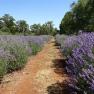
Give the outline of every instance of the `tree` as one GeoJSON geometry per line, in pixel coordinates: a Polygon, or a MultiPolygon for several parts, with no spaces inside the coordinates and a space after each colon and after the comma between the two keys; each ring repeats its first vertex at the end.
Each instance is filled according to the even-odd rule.
{"type": "Polygon", "coordinates": [[[5,26],[9,28],[14,25],[14,23],[15,19],[11,16],[8,14],[6,14],[1,18],[5,25],[5,26]]]}
{"type": "Polygon", "coordinates": [[[78,2],[77,3],[73,3],[72,6],[72,7],[71,11],[67,12],[61,22],[60,27],[60,32],[62,33],[71,34],[76,33],[80,30],[89,31],[94,31],[94,0],[78,0],[78,2]]]}
{"type": "Polygon", "coordinates": [[[15,25],[15,21],[14,23],[15,19],[13,17],[8,14],[6,14],[0,18],[0,27],[1,31],[8,32],[11,33],[9,32],[13,33],[13,28],[15,25]],[[6,29],[6,30],[5,31],[5,29],[6,29]],[[7,30],[8,30],[9,31],[7,31],[7,30]]]}
{"type": "Polygon", "coordinates": [[[48,22],[44,24],[45,28],[45,32],[48,34],[51,34],[52,36],[54,29],[54,27],[52,26],[54,26],[52,21],[48,21],[48,22]]]}
{"type": "Polygon", "coordinates": [[[35,35],[40,35],[41,29],[41,25],[39,24],[34,24],[30,26],[30,28],[31,32],[37,34],[35,35]]]}
{"type": "Polygon", "coordinates": [[[19,33],[24,33],[25,36],[26,34],[26,32],[29,31],[29,26],[25,20],[20,20],[16,22],[16,27],[18,32],[19,30],[19,33]]]}
{"type": "Polygon", "coordinates": [[[94,19],[93,21],[94,15],[94,0],[78,0],[78,3],[74,5],[76,6],[72,9],[74,11],[72,12],[76,14],[76,16],[79,28],[83,29],[84,30],[88,30],[86,31],[90,30],[94,30],[94,28],[91,28],[93,24],[94,27],[94,19]]]}
{"type": "Polygon", "coordinates": [[[30,26],[31,32],[33,32],[37,35],[55,35],[57,31],[56,27],[55,29],[53,24],[52,21],[49,21],[41,25],[39,24],[35,24],[30,26]]]}
{"type": "Polygon", "coordinates": [[[75,22],[76,24],[74,16],[72,12],[67,12],[65,16],[64,15],[64,19],[62,19],[60,26],[60,34],[70,34],[74,33],[75,30],[76,32],[76,27],[75,29],[76,25],[75,22]]]}
{"type": "Polygon", "coordinates": [[[0,30],[4,25],[2,21],[0,16],[0,30]]]}

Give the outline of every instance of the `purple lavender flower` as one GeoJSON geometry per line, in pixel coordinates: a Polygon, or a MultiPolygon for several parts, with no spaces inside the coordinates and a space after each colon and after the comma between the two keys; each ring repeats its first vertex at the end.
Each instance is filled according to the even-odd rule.
{"type": "Polygon", "coordinates": [[[67,59],[66,64],[67,62],[67,66],[66,68],[67,72],[71,75],[72,78],[77,80],[78,81],[73,80],[75,81],[75,85],[74,82],[72,86],[76,85],[75,86],[79,89],[77,90],[83,92],[80,94],[94,94],[94,33],[79,33],[79,35],[77,36],[70,36],[66,38],[63,42],[59,42],[61,45],[61,49],[63,53],[66,57],[67,59]]]}

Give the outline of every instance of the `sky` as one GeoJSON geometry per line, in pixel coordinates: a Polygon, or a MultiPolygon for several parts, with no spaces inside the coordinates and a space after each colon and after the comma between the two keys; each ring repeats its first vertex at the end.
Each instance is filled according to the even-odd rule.
{"type": "Polygon", "coordinates": [[[3,16],[5,14],[10,14],[12,16],[17,20],[26,20],[29,25],[40,23],[42,24],[48,21],[53,21],[53,22],[55,26],[55,27],[59,28],[59,25],[66,12],[70,10],[71,9],[70,6],[74,1],[78,1],[76,0],[0,0],[0,16],[3,16]]]}

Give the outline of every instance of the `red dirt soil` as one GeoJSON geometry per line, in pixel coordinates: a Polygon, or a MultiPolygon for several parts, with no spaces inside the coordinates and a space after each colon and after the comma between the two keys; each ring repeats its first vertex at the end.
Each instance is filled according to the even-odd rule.
{"type": "Polygon", "coordinates": [[[37,54],[36,56],[32,57],[28,60],[28,62],[23,70],[15,72],[11,74],[6,75],[3,80],[1,85],[0,86],[0,94],[48,94],[47,89],[47,87],[52,85],[53,84],[57,82],[61,82],[66,80],[68,78],[66,74],[64,73],[62,73],[62,75],[59,74],[54,71],[54,67],[52,67],[53,65],[53,60],[57,59],[61,59],[61,55],[59,49],[56,48],[55,43],[53,38],[51,41],[44,46],[42,51],[37,54]]]}

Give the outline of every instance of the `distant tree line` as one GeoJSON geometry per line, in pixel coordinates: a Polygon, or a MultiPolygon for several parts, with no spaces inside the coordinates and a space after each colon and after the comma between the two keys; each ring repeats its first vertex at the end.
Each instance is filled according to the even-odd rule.
{"type": "Polygon", "coordinates": [[[50,35],[55,35],[57,32],[57,28],[54,28],[54,26],[52,22],[53,21],[49,21],[45,23],[41,25],[42,24],[35,24],[30,26],[31,33],[32,32],[36,32],[36,35],[47,35],[45,34],[50,35]]]}
{"type": "Polygon", "coordinates": [[[5,14],[4,16],[0,17],[0,34],[22,34],[26,35],[30,34],[37,35],[55,35],[57,33],[57,29],[55,28],[52,21],[49,21],[41,25],[42,24],[36,24],[29,26],[29,24],[26,24],[28,23],[24,20],[22,20],[16,21],[13,17],[13,16],[8,15],[10,14],[5,14]]]}
{"type": "Polygon", "coordinates": [[[61,22],[60,27],[60,33],[63,34],[77,34],[79,30],[88,31],[86,32],[93,31],[94,31],[94,0],[78,0],[78,2],[77,3],[73,2],[71,6],[71,10],[65,14],[65,15],[61,22]]]}

